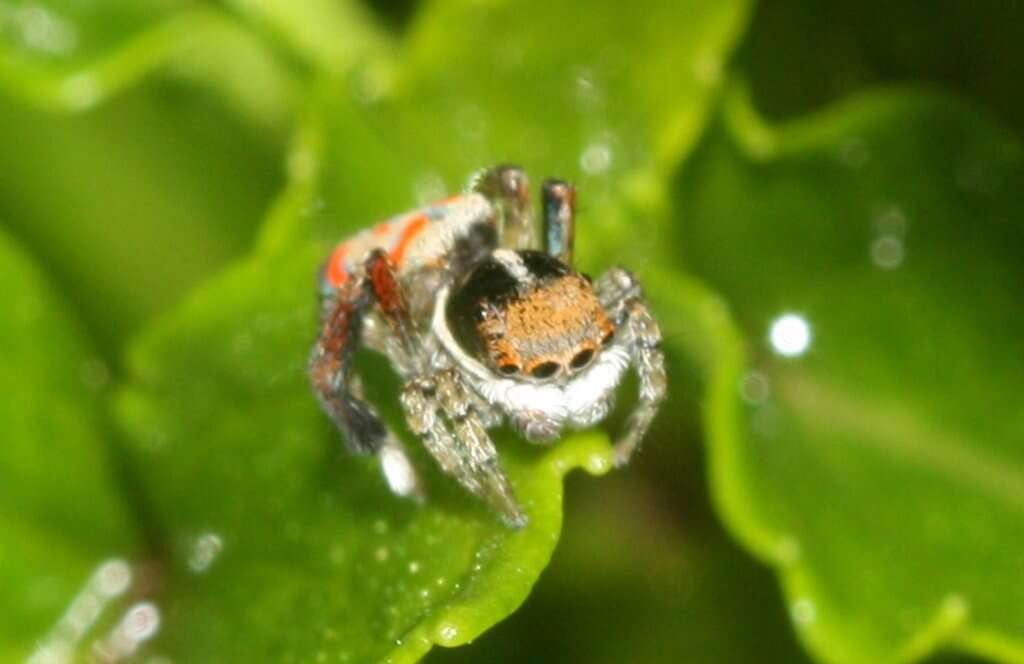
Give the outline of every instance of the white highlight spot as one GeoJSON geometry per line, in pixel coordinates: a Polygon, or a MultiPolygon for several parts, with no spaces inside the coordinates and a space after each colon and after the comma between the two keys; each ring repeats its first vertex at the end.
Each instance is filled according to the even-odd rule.
{"type": "Polygon", "coordinates": [[[795,624],[799,627],[805,627],[814,623],[816,619],[816,606],[809,598],[799,598],[791,605],[791,616],[795,624]]]}
{"type": "Polygon", "coordinates": [[[131,569],[127,562],[121,559],[113,559],[103,563],[97,570],[94,577],[95,586],[99,593],[107,597],[114,597],[124,592],[128,587],[131,581],[132,575],[131,569]]]}
{"type": "Polygon", "coordinates": [[[883,235],[875,240],[871,246],[870,253],[871,259],[874,265],[883,270],[891,270],[899,267],[903,262],[905,255],[903,240],[898,237],[890,235],[883,235]]]}
{"type": "Polygon", "coordinates": [[[135,605],[128,609],[121,621],[116,625],[104,641],[99,641],[93,644],[94,653],[100,661],[111,662],[121,661],[133,655],[141,644],[155,635],[159,628],[161,619],[159,610],[153,603],[144,602],[135,605]]]}
{"type": "Polygon", "coordinates": [[[151,603],[141,603],[130,608],[122,622],[126,636],[137,644],[154,636],[159,628],[160,620],[160,613],[156,606],[151,603]]]}
{"type": "Polygon", "coordinates": [[[795,357],[802,355],[809,348],[811,340],[811,329],[806,319],[799,315],[792,313],[788,313],[780,316],[772,322],[769,334],[769,340],[774,351],[782,356],[795,357]]]}
{"type": "Polygon", "coordinates": [[[96,569],[83,589],[73,598],[65,612],[51,629],[40,645],[27,661],[31,664],[56,663],[70,662],[73,651],[81,640],[89,631],[102,614],[103,610],[112,599],[126,591],[132,580],[132,571],[127,562],[121,559],[110,559],[100,564],[96,569]]]}
{"type": "Polygon", "coordinates": [[[588,456],[586,463],[586,468],[591,474],[598,475],[606,473],[612,467],[606,455],[598,453],[588,456]]]}
{"type": "Polygon", "coordinates": [[[580,156],[579,163],[581,169],[586,173],[590,175],[598,175],[606,173],[609,169],[612,163],[613,154],[610,146],[603,142],[595,142],[588,145],[584,150],[580,156]]]}
{"type": "Polygon", "coordinates": [[[458,627],[451,623],[444,623],[439,627],[437,635],[442,643],[452,643],[457,639],[459,634],[458,627]]]}
{"type": "Polygon", "coordinates": [[[217,533],[206,533],[197,538],[188,561],[188,565],[190,570],[195,573],[203,573],[209,568],[221,551],[223,547],[223,540],[217,533]]]}
{"type": "Polygon", "coordinates": [[[391,490],[398,495],[407,496],[413,493],[416,489],[416,481],[415,472],[407,456],[397,447],[389,445],[383,448],[380,453],[381,466],[386,480],[391,490]]]}

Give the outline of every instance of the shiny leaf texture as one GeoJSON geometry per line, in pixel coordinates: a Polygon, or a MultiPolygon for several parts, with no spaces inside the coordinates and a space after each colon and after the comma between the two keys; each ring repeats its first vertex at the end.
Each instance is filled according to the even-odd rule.
{"type": "MultiPolygon", "coordinates": [[[[320,255],[316,250],[282,258],[256,260],[229,272],[143,338],[130,358],[134,385],[120,397],[118,409],[136,443],[135,454],[146,482],[157,497],[160,518],[168,533],[171,563],[169,590],[162,599],[168,619],[161,646],[189,661],[218,657],[241,660],[265,656],[277,661],[309,661],[321,653],[335,661],[414,661],[435,642],[453,646],[471,639],[520,604],[556,543],[561,519],[561,479],[574,466],[604,473],[610,466],[609,447],[600,435],[578,436],[549,451],[510,441],[503,447],[503,458],[532,521],[524,531],[512,531],[446,479],[430,472],[430,503],[420,505],[391,496],[374,461],[342,456],[339,436],[312,398],[304,363],[315,328],[316,307],[308,287],[320,255]],[[207,566],[195,566],[195,550],[214,537],[223,553],[207,566]],[[235,638],[240,625],[250,626],[245,639],[235,638]],[[230,620],[214,619],[224,609],[233,612],[230,620]]],[[[394,383],[385,364],[369,364],[367,376],[370,391],[395,422],[394,383]]],[[[419,465],[429,473],[433,462],[418,454],[419,465]]]]}
{"type": "Polygon", "coordinates": [[[753,661],[776,664],[809,662],[792,633],[773,576],[738,549],[713,522],[677,519],[676,506],[645,477],[635,472],[612,475],[591,481],[583,476],[570,479],[563,535],[548,570],[523,609],[482,637],[472,648],[433,651],[427,661],[431,664],[470,662],[587,662],[597,664],[619,662],[729,664],[753,661]]]}
{"type": "MultiPolygon", "coordinates": [[[[6,236],[0,233],[0,280],[7,288],[0,327],[0,390],[5,396],[0,402],[0,467],[4,470],[0,489],[0,584],[5,589],[0,599],[0,660],[21,661],[52,641],[45,638],[103,562],[133,554],[137,548],[134,522],[114,481],[108,432],[104,424],[100,394],[107,371],[83,338],[81,326],[29,257],[6,236]]],[[[114,593],[98,594],[104,605],[126,589],[122,586],[114,593]]],[[[125,575],[128,564],[121,562],[106,570],[125,575]]],[[[69,648],[73,645],[68,639],[58,639],[69,648]]]]}
{"type": "Polygon", "coordinates": [[[152,81],[89,113],[55,117],[0,99],[0,122],[6,130],[0,161],[4,185],[0,190],[0,210],[7,228],[31,250],[69,299],[74,301],[99,350],[115,364],[122,344],[156,313],[169,310],[189,290],[246,251],[266,205],[278,184],[275,150],[237,122],[235,116],[195,86],[152,81]]]}
{"type": "Polygon", "coordinates": [[[314,237],[327,241],[338,237],[339,223],[357,226],[400,209],[439,198],[463,187],[470,173],[491,164],[511,162],[523,165],[537,184],[545,177],[568,178],[577,184],[587,229],[598,229],[579,245],[584,259],[609,254],[626,242],[642,248],[650,245],[649,239],[638,242],[633,221],[646,223],[664,197],[666,176],[697,140],[722,79],[725,63],[743,28],[749,4],[738,0],[710,4],[694,0],[658,4],[640,12],[615,2],[589,3],[585,8],[574,2],[477,2],[459,0],[426,4],[408,30],[398,66],[388,59],[369,62],[352,72],[346,93],[327,105],[321,124],[334,125],[327,132],[323,196],[308,216],[283,220],[300,228],[272,228],[274,237],[314,237]],[[352,197],[338,200],[335,192],[352,197]]]}
{"type": "Polygon", "coordinates": [[[722,515],[745,544],[780,571],[794,622],[806,643],[824,662],[912,661],[942,644],[1008,661],[1024,661],[1024,587],[1019,574],[1024,533],[1024,422],[1019,415],[1024,331],[1015,312],[1023,276],[1018,257],[1024,245],[1019,192],[1024,182],[1021,144],[978,114],[946,98],[911,92],[874,93],[780,128],[763,125],[738,91],[731,95],[723,117],[678,179],[681,224],[673,229],[681,258],[728,298],[745,345],[720,304],[708,309],[702,339],[720,354],[724,375],[708,404],[713,486],[722,515]],[[742,355],[749,356],[749,370],[741,371],[742,355]]]}
{"type": "MultiPolygon", "coordinates": [[[[157,647],[191,660],[216,655],[242,659],[263,652],[280,661],[303,661],[320,656],[350,661],[405,660],[420,657],[432,644],[457,645],[475,637],[520,605],[546,563],[559,534],[562,474],[577,466],[603,473],[609,462],[603,437],[577,436],[545,452],[508,439],[501,452],[533,519],[526,531],[513,534],[443,477],[432,476],[430,503],[421,508],[390,497],[374,464],[340,457],[340,441],[312,398],[303,368],[316,329],[313,274],[334,241],[426,196],[446,194],[448,184],[422,168],[465,177],[485,156],[440,149],[436,121],[448,111],[413,110],[427,95],[422,73],[452,67],[461,54],[447,52],[448,42],[437,38],[419,43],[413,35],[415,55],[387,94],[377,99],[373,87],[389,70],[385,65],[360,69],[343,85],[328,81],[317,86],[287,161],[291,185],[274,206],[256,256],[207,287],[142,338],[129,357],[129,386],[118,401],[118,413],[132,439],[146,485],[152,487],[169,542],[171,584],[163,600],[168,620],[157,647]],[[212,536],[224,547],[215,563],[197,572],[189,563],[198,544],[212,536]],[[240,612],[239,623],[263,626],[246,639],[231,638],[238,624],[212,619],[223,605],[240,612]]],[[[474,96],[476,88],[489,84],[495,57],[480,45],[480,57],[461,66],[477,70],[457,94],[478,100],[478,109],[510,132],[529,129],[564,142],[574,118],[549,114],[542,87],[524,88],[525,109],[474,96]]],[[[668,46],[722,60],[742,13],[740,5],[732,8],[667,16],[697,35],[691,40],[661,38],[648,44],[651,61],[668,46]]],[[[714,85],[665,90],[623,74],[622,84],[648,86],[638,105],[669,100],[696,132],[714,85]]],[[[383,363],[368,360],[366,386],[399,431],[405,431],[394,406],[398,386],[383,363]]],[[[432,11],[457,13],[459,21],[501,21],[496,9],[441,3],[432,11]]],[[[682,139],[642,136],[649,149],[628,167],[653,167],[656,144],[682,152],[682,139]]],[[[578,73],[573,63],[561,63],[548,84],[561,87],[578,73]]],[[[620,41],[640,28],[664,30],[653,16],[618,35],[620,41]]],[[[444,21],[430,13],[413,32],[435,30],[444,21]]],[[[614,23],[605,17],[586,35],[609,36],[614,23]]],[[[505,159],[529,160],[503,136],[505,159]]],[[[606,219],[593,215],[594,241],[606,219]]],[[[528,82],[504,73],[508,87],[528,82]]],[[[529,38],[541,41],[558,36],[556,30],[529,38]]],[[[493,48],[505,48],[528,37],[521,35],[493,48]]],[[[582,58],[588,43],[573,46],[582,58]]],[[[458,127],[445,128],[456,141],[458,127]]]]}
{"type": "Polygon", "coordinates": [[[105,0],[85,3],[66,0],[45,0],[41,2],[10,0],[0,4],[0,81],[11,90],[33,102],[54,109],[80,110],[91,107],[115,90],[134,81],[166,60],[168,56],[196,33],[213,28],[222,18],[214,12],[194,9],[193,3],[176,0],[105,0]]]}

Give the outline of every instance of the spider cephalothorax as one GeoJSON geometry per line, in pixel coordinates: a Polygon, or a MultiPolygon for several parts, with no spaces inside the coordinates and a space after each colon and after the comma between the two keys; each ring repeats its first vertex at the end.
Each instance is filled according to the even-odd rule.
{"type": "Polygon", "coordinates": [[[565,181],[547,181],[544,186],[542,242],[538,243],[529,210],[526,177],[520,168],[506,166],[485,171],[476,178],[470,192],[394,218],[339,244],[320,274],[324,300],[322,332],[312,354],[310,369],[315,392],[354,452],[379,454],[389,483],[400,494],[419,493],[417,478],[398,440],[359,396],[358,383],[351,380],[351,357],[360,342],[386,354],[405,381],[401,400],[408,424],[445,471],[496,507],[509,523],[520,526],[526,519],[501,468],[486,429],[507,419],[530,441],[556,438],[564,426],[587,427],[606,417],[625,370],[634,365],[640,379],[640,398],[615,449],[617,462],[625,464],[645,433],[665,393],[666,381],[658,327],[649,312],[637,282],[627,271],[614,267],[595,281],[571,268],[575,192],[565,181]]]}
{"type": "Polygon", "coordinates": [[[596,295],[589,279],[573,271],[557,259],[541,252],[530,250],[498,250],[474,268],[452,294],[446,310],[446,318],[459,344],[505,376],[528,376],[539,380],[556,379],[571,375],[588,366],[602,345],[611,341],[615,328],[596,295]]]}

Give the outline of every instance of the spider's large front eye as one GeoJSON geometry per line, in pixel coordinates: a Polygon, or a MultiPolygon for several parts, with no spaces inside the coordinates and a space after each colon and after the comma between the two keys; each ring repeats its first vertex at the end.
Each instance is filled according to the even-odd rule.
{"type": "Polygon", "coordinates": [[[506,363],[499,366],[499,371],[506,375],[511,375],[520,372],[520,367],[513,363],[506,363]]]}
{"type": "Polygon", "coordinates": [[[531,370],[531,375],[536,378],[541,379],[550,377],[556,373],[559,369],[559,364],[552,361],[547,361],[538,365],[531,370]]]}
{"type": "Polygon", "coordinates": [[[570,367],[573,369],[580,369],[586,366],[590,362],[594,355],[593,349],[585,349],[575,355],[570,362],[570,367]]]}

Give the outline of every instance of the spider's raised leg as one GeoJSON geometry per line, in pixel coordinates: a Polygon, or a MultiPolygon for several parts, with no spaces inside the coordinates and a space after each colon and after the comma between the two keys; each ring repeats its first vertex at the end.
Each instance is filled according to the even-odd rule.
{"type": "Polygon", "coordinates": [[[442,370],[430,376],[410,381],[403,392],[402,403],[410,428],[424,439],[427,449],[438,462],[444,472],[452,476],[469,491],[491,504],[513,528],[525,526],[527,519],[516,499],[510,484],[498,462],[497,452],[474,410],[472,401],[455,372],[451,370],[442,370]]]}
{"type": "Polygon", "coordinates": [[[390,487],[401,496],[419,494],[419,485],[411,464],[398,439],[389,431],[375,412],[360,396],[352,365],[354,356],[361,345],[361,333],[365,315],[376,303],[385,321],[396,328],[396,334],[403,357],[396,358],[396,364],[406,363],[416,341],[413,329],[393,321],[404,308],[403,297],[383,252],[373,252],[367,262],[363,274],[347,281],[340,287],[324,310],[321,333],[311,352],[309,371],[314,390],[324,410],[342,432],[349,450],[356,454],[377,454],[390,487]]]}
{"type": "Polygon", "coordinates": [[[537,244],[532,212],[530,206],[528,187],[528,177],[522,168],[512,165],[503,165],[484,170],[475,176],[471,184],[472,190],[482,194],[496,206],[500,217],[499,226],[500,246],[509,249],[528,249],[535,248],[537,244]]]}
{"type": "Polygon", "coordinates": [[[613,343],[626,345],[639,379],[639,396],[637,404],[627,421],[626,428],[614,447],[616,465],[621,466],[627,463],[647,432],[660,404],[665,398],[667,387],[667,377],[661,344],[662,340],[661,332],[648,307],[639,284],[633,275],[620,268],[613,268],[600,277],[596,285],[598,296],[606,310],[616,322],[618,331],[613,343]]]}
{"type": "Polygon", "coordinates": [[[569,183],[559,180],[546,180],[542,187],[542,205],[544,248],[547,253],[559,259],[567,265],[571,266],[573,261],[574,229],[575,221],[575,188],[569,183]]]}

